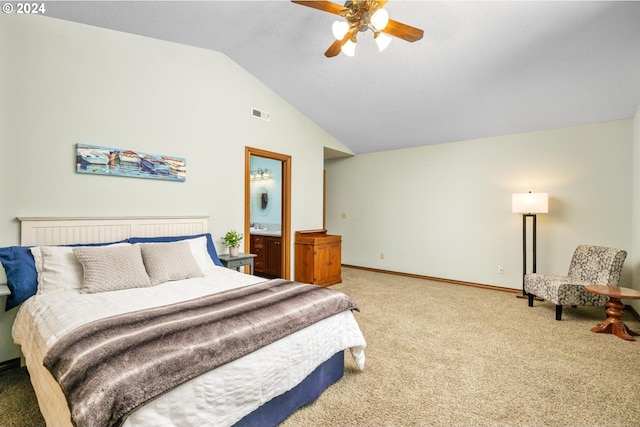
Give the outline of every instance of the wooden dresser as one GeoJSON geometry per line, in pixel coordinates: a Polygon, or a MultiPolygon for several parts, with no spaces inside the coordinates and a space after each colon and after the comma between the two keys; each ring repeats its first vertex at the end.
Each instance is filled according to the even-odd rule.
{"type": "Polygon", "coordinates": [[[341,236],[337,235],[329,235],[325,229],[319,230],[311,230],[297,231],[295,234],[295,281],[305,283],[309,283],[321,286],[328,286],[342,282],[341,275],[341,236]]]}

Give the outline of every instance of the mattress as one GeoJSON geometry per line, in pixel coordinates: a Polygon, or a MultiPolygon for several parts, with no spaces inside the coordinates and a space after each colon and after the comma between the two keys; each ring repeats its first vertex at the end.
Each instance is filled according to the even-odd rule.
{"type": "MultiPolygon", "coordinates": [[[[133,412],[122,425],[129,427],[173,425],[190,426],[230,426],[265,403],[291,389],[298,384],[318,366],[343,349],[350,349],[357,365],[363,370],[365,341],[351,310],[330,317],[200,376],[177,387],[133,412]]],[[[221,267],[217,267],[205,272],[204,277],[168,282],[149,288],[138,288],[84,295],[74,290],[30,297],[19,310],[13,329],[14,340],[21,346],[42,413],[48,426],[71,426],[70,414],[62,390],[41,363],[47,351],[61,336],[84,323],[118,314],[191,299],[211,293],[259,282],[265,279],[221,267]]]]}

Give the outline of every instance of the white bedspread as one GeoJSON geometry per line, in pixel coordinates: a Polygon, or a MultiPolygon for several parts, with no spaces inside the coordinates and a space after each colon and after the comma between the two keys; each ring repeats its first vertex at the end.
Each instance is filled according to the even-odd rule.
{"type": "MultiPolygon", "coordinates": [[[[134,412],[126,421],[124,426],[226,426],[231,425],[266,402],[294,387],[320,364],[339,351],[350,348],[358,366],[363,369],[365,340],[351,312],[347,311],[326,319],[276,342],[187,382],[134,412]]],[[[205,277],[164,283],[154,287],[93,294],[83,294],[73,291],[34,296],[24,303],[17,314],[13,329],[14,341],[21,346],[42,413],[49,426],[71,426],[69,411],[61,390],[42,362],[49,347],[65,333],[84,323],[117,314],[191,299],[210,293],[266,280],[220,267],[206,273],[205,277]]]]}

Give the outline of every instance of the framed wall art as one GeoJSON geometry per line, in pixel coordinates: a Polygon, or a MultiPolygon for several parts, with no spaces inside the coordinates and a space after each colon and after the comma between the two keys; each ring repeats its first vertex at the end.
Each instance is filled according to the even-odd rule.
{"type": "Polygon", "coordinates": [[[154,154],[143,152],[137,150],[106,147],[81,143],[77,143],[76,148],[77,159],[76,172],[81,173],[118,176],[176,181],[186,181],[186,159],[177,156],[154,154]]]}

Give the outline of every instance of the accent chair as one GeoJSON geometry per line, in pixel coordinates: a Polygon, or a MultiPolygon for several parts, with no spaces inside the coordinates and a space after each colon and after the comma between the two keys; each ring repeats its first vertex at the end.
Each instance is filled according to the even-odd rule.
{"type": "Polygon", "coordinates": [[[556,305],[556,320],[561,320],[563,305],[569,305],[575,307],[582,305],[604,306],[608,300],[608,297],[586,291],[585,286],[592,284],[601,285],[618,286],[622,269],[627,253],[626,251],[607,247],[588,245],[579,245],[573,255],[567,276],[550,275],[535,273],[526,274],[524,280],[524,289],[527,294],[529,307],[533,307],[534,296],[549,301],[556,305]]]}

